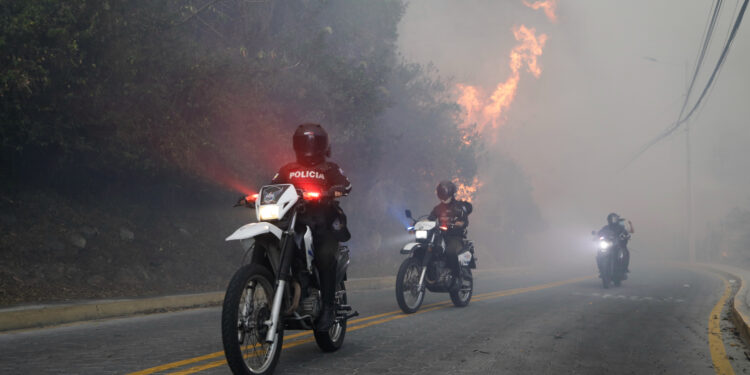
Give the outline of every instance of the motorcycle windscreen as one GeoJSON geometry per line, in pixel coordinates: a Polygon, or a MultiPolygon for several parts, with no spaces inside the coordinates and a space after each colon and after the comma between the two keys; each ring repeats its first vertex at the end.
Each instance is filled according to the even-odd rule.
{"type": "Polygon", "coordinates": [[[288,189],[293,185],[283,184],[281,185],[268,185],[263,187],[260,192],[258,197],[260,204],[264,205],[269,204],[277,204],[284,193],[288,189]]]}

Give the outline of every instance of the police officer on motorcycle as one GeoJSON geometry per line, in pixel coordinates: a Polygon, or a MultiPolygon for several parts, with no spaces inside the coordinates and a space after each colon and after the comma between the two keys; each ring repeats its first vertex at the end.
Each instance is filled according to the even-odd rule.
{"type": "MultiPolygon", "coordinates": [[[[448,228],[444,231],[445,250],[448,264],[456,280],[459,280],[460,274],[458,260],[458,253],[463,249],[466,232],[469,223],[468,216],[472,212],[473,208],[472,204],[466,201],[456,200],[455,195],[457,190],[456,186],[453,182],[445,180],[440,182],[436,188],[436,194],[441,203],[435,206],[429,215],[427,220],[437,220],[439,226],[448,228]]],[[[461,285],[457,281],[454,286],[461,285]]]]}
{"type": "MultiPolygon", "coordinates": [[[[328,135],[319,124],[306,123],[298,126],[293,136],[293,146],[296,156],[296,161],[283,166],[272,180],[272,184],[280,184],[289,183],[304,191],[333,192],[333,198],[348,195],[351,190],[351,183],[337,164],[326,160],[331,152],[328,135]]],[[[316,331],[326,332],[334,323],[335,315],[334,306],[335,296],[336,258],[340,242],[347,242],[350,237],[346,224],[346,217],[336,201],[331,199],[309,204],[304,214],[298,215],[298,226],[303,229],[306,224],[312,230],[315,261],[319,273],[322,305],[322,311],[316,323],[316,331]]]]}
{"type": "Polygon", "coordinates": [[[629,271],[629,266],[630,254],[627,245],[631,236],[625,225],[625,219],[620,217],[617,213],[610,213],[607,217],[607,224],[599,232],[600,236],[607,232],[612,233],[617,241],[619,246],[622,250],[623,254],[623,266],[625,273],[624,277],[627,278],[626,272],[627,274],[629,271]]]}

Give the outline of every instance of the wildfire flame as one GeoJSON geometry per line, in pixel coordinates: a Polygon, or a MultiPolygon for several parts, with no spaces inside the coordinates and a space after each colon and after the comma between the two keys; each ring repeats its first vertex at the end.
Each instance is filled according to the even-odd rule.
{"type": "Polygon", "coordinates": [[[483,184],[476,175],[470,184],[466,184],[462,183],[458,178],[454,178],[453,181],[457,188],[456,199],[471,202],[475,198],[476,194],[483,184]]]}
{"type": "MultiPolygon", "coordinates": [[[[516,95],[521,76],[521,71],[525,66],[527,71],[537,78],[541,75],[542,70],[537,61],[538,57],[542,55],[547,39],[547,34],[537,35],[535,29],[522,25],[513,27],[514,38],[519,42],[511,51],[509,65],[511,73],[505,81],[498,84],[489,96],[478,87],[470,85],[458,84],[456,88],[458,95],[456,102],[463,110],[465,115],[459,127],[463,131],[463,143],[470,144],[471,140],[486,134],[485,130],[489,127],[496,129],[505,121],[504,113],[510,106],[516,95]]],[[[483,184],[476,175],[470,183],[463,183],[457,178],[452,179],[457,187],[456,198],[471,202],[483,184]]],[[[557,18],[555,13],[558,0],[539,0],[532,2],[528,0],[523,0],[524,5],[535,10],[542,9],[551,22],[556,22],[557,18]]]]}
{"type": "Polygon", "coordinates": [[[503,114],[513,101],[515,97],[520,79],[522,67],[526,66],[526,71],[538,78],[541,74],[541,69],[537,61],[538,57],[542,55],[547,38],[546,34],[536,35],[536,29],[521,25],[513,28],[514,37],[519,43],[511,50],[509,66],[511,70],[510,76],[503,82],[499,83],[488,98],[477,86],[457,84],[458,96],[457,102],[466,113],[461,126],[466,132],[473,123],[477,126],[474,132],[482,134],[489,125],[494,130],[504,122],[503,114]]]}
{"type": "Polygon", "coordinates": [[[555,13],[557,5],[557,0],[550,0],[530,2],[526,0],[523,0],[524,5],[535,10],[542,9],[545,13],[548,19],[553,23],[557,21],[557,17],[555,13]]]}

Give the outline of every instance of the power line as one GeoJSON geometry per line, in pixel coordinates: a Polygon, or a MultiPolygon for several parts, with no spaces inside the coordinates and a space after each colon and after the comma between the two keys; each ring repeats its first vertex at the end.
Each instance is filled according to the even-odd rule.
{"type": "Polygon", "coordinates": [[[712,37],[723,1],[721,0],[717,0],[708,26],[703,41],[701,50],[698,57],[693,75],[690,83],[688,87],[684,102],[680,112],[677,118],[678,122],[681,119],[688,102],[699,72],[701,68],[712,37]]]}
{"type": "MultiPolygon", "coordinates": [[[[735,21],[728,39],[725,44],[719,59],[706,85],[702,91],[700,96],[689,112],[683,117],[679,119],[658,136],[646,144],[628,163],[625,167],[629,165],[643,154],[654,145],[670,135],[689,119],[698,108],[706,96],[725,61],[730,47],[734,39],[750,0],[744,0],[743,4],[735,21]]],[[[681,113],[684,113],[684,105],[681,113]]]]}
{"type": "MultiPolygon", "coordinates": [[[[722,4],[722,0],[715,0],[713,9],[708,18],[705,31],[704,31],[698,54],[696,58],[696,64],[682,104],[680,112],[672,126],[676,123],[680,121],[689,101],[690,96],[697,78],[699,72],[702,66],[716,23],[722,4]]],[[[660,136],[652,140],[641,148],[628,162],[623,168],[624,169],[628,167],[628,166],[655,144],[669,134],[663,133],[660,136]]]]}
{"type": "Polygon", "coordinates": [[[736,35],[738,29],[742,21],[745,12],[750,1],[750,0],[745,0],[735,22],[730,35],[727,41],[717,64],[706,86],[702,92],[700,97],[691,110],[684,118],[678,122],[677,126],[687,121],[690,117],[700,105],[714,81],[724,63],[730,47],[736,35]]]}

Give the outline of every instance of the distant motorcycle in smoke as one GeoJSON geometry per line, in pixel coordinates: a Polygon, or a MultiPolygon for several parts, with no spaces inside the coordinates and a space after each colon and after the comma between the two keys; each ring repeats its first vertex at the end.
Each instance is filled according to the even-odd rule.
{"type": "Polygon", "coordinates": [[[474,256],[474,247],[472,241],[464,240],[464,248],[458,255],[460,277],[456,278],[446,262],[445,245],[442,234],[450,228],[451,223],[442,223],[425,219],[427,215],[422,216],[417,220],[413,219],[411,211],[405,210],[406,217],[411,220],[413,225],[409,229],[414,232],[416,241],[406,244],[400,252],[409,256],[402,263],[398,271],[396,281],[396,297],[400,308],[407,314],[417,312],[424,299],[426,290],[438,293],[448,292],[454,305],[458,307],[463,307],[469,304],[473,291],[473,278],[471,270],[476,268],[476,260],[474,256]]]}
{"type": "MultiPolygon", "coordinates": [[[[317,319],[321,312],[320,282],[314,259],[312,231],[307,225],[302,232],[295,231],[298,214],[304,213],[307,205],[314,202],[320,204],[333,200],[337,187],[328,192],[303,191],[290,184],[265,185],[258,194],[240,199],[235,206],[255,208],[258,222],[245,225],[228,237],[227,241],[238,240],[251,256],[249,264],[242,266],[234,275],[227,289],[222,310],[222,338],[226,359],[234,374],[269,374],[273,372],[280,356],[284,329],[313,330],[317,319]]],[[[348,319],[358,315],[347,303],[347,294],[345,286],[346,274],[349,263],[349,249],[341,245],[337,260],[335,306],[336,315],[334,323],[327,332],[314,332],[315,339],[319,347],[326,352],[336,351],[343,345],[348,319]]]]}
{"type": "Polygon", "coordinates": [[[611,283],[615,286],[620,286],[622,281],[626,279],[621,241],[614,232],[603,230],[598,235],[595,231],[591,232],[597,242],[597,252],[596,259],[603,288],[608,289],[611,283]]]}

